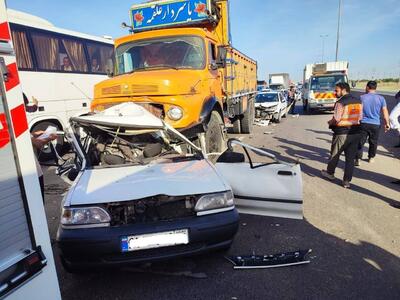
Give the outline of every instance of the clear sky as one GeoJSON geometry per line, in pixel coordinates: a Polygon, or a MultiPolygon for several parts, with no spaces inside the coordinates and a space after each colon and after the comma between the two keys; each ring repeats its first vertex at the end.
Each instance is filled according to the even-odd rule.
{"type": "MultiPolygon", "coordinates": [[[[234,46],[257,61],[259,66],[259,79],[265,79],[269,73],[280,72],[289,72],[293,80],[301,80],[302,71],[306,63],[318,62],[322,61],[322,35],[326,35],[324,56],[325,60],[334,60],[335,54],[338,7],[339,0],[231,0],[231,27],[234,46]]],[[[350,61],[350,74],[353,79],[366,78],[400,77],[400,0],[343,0],[343,7],[339,59],[350,61]]],[[[96,35],[109,35],[116,37],[126,34],[126,30],[121,29],[120,24],[124,21],[129,23],[129,9],[132,4],[144,2],[135,0],[116,0],[112,1],[100,0],[71,0],[67,1],[45,0],[7,0],[8,7],[46,18],[59,27],[96,35]]]]}

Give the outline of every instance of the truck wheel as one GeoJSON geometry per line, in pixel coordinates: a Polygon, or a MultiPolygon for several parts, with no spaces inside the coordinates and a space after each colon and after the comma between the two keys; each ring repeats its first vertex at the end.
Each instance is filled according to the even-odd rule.
{"type": "MultiPolygon", "coordinates": [[[[46,145],[40,150],[36,150],[36,152],[39,162],[45,162],[54,159],[54,155],[51,150],[51,148],[47,145],[46,145]]],[[[31,129],[31,132],[42,131],[46,131],[47,127],[52,126],[57,128],[57,131],[60,131],[61,129],[59,125],[52,122],[50,122],[45,121],[37,124],[31,129]]],[[[64,139],[63,137],[59,137],[54,141],[52,142],[57,152],[61,155],[64,153],[62,153],[64,146],[64,139]]]]}
{"type": "Polygon", "coordinates": [[[241,132],[241,121],[239,117],[236,117],[233,122],[232,120],[231,122],[233,126],[231,130],[232,132],[232,133],[236,134],[240,134],[241,132]]]}
{"type": "Polygon", "coordinates": [[[254,123],[255,109],[254,104],[254,100],[250,100],[249,102],[247,111],[244,114],[242,119],[241,120],[241,132],[245,134],[249,134],[252,132],[254,123]]]}
{"type": "Polygon", "coordinates": [[[205,137],[206,147],[207,153],[220,153],[223,151],[224,147],[224,137],[222,129],[224,123],[220,115],[217,111],[212,111],[207,127],[207,132],[206,130],[205,137]]]}

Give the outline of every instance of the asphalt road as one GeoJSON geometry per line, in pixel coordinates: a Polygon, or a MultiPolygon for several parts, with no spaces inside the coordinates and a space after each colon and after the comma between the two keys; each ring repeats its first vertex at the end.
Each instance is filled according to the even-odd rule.
{"type": "MultiPolygon", "coordinates": [[[[73,275],[65,272],[59,262],[56,245],[54,247],[58,274],[63,299],[259,299],[341,299],[345,298],[382,299],[400,299],[400,211],[390,205],[400,202],[399,188],[389,182],[400,177],[399,151],[391,147],[397,142],[394,132],[382,136],[377,159],[374,164],[363,163],[355,172],[352,189],[346,190],[339,185],[343,170],[338,170],[336,182],[330,182],[320,178],[320,170],[325,167],[329,153],[331,134],[327,128],[328,113],[303,115],[301,107],[296,107],[301,115],[293,117],[289,115],[279,126],[257,127],[252,135],[243,137],[244,141],[270,150],[287,160],[300,159],[303,171],[304,191],[304,221],[242,215],[239,232],[229,253],[233,255],[256,254],[269,254],[309,248],[313,249],[310,265],[261,270],[234,270],[222,253],[214,253],[198,257],[165,262],[137,269],[128,266],[124,269],[98,271],[80,275],[73,275]]],[[[67,188],[54,174],[53,168],[46,171],[46,208],[51,237],[53,242],[59,218],[61,195],[67,188]]],[[[392,107],[394,98],[387,97],[392,107]]]]}

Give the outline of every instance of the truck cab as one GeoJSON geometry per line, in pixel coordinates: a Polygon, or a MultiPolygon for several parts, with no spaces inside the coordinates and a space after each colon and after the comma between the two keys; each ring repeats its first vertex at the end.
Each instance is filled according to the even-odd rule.
{"type": "Polygon", "coordinates": [[[348,62],[330,62],[322,64],[307,65],[304,72],[303,97],[303,107],[308,112],[315,110],[333,110],[335,104],[338,99],[335,93],[335,85],[341,82],[348,82],[348,78],[347,74],[348,70],[348,62]]]}
{"type": "Polygon", "coordinates": [[[197,1],[191,0],[186,2],[178,1],[159,1],[133,6],[131,12],[133,33],[115,40],[116,66],[111,78],[96,85],[91,110],[98,112],[122,102],[132,102],[139,103],[193,140],[197,139],[202,147],[208,152],[221,152],[224,146],[225,123],[231,123],[236,128],[236,132],[251,133],[254,116],[254,99],[257,87],[257,63],[235,49],[231,45],[228,17],[228,1],[197,1]],[[176,18],[167,22],[173,10],[176,18]],[[176,22],[183,16],[182,22],[176,22]],[[179,10],[181,15],[176,15],[179,10]]]}

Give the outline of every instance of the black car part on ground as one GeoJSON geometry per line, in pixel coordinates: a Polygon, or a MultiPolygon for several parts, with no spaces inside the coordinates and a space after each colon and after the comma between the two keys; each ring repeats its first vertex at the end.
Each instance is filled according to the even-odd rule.
{"type": "Polygon", "coordinates": [[[225,258],[234,264],[234,269],[256,269],[271,268],[292,266],[296,265],[307,264],[311,262],[307,257],[307,255],[312,252],[311,248],[306,250],[300,250],[293,252],[289,252],[270,255],[254,255],[234,256],[230,256],[225,258]]]}

